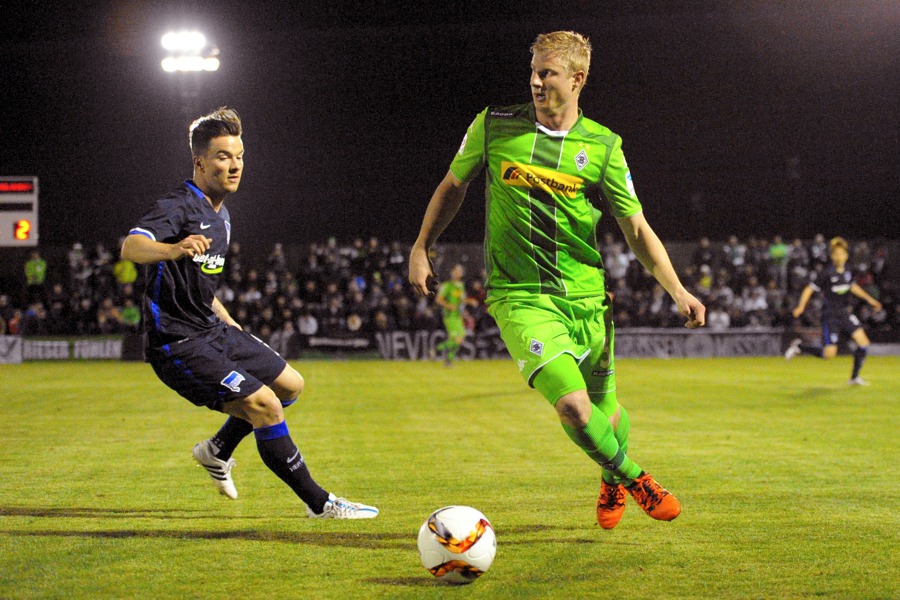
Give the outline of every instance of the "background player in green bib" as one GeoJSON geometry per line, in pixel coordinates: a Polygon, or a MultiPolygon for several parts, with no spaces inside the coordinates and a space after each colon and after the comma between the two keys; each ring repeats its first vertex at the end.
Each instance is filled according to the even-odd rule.
{"type": "Polygon", "coordinates": [[[462,316],[463,307],[466,302],[465,285],[462,279],[464,274],[463,266],[457,264],[452,268],[450,279],[439,286],[435,301],[442,309],[442,316],[444,325],[447,332],[447,339],[436,347],[445,352],[445,364],[450,367],[466,335],[466,331],[462,316]]]}
{"type": "Polygon", "coordinates": [[[621,138],[602,125],[584,117],[578,107],[579,96],[588,75],[591,47],[587,39],[573,31],[540,34],[531,48],[531,103],[501,108],[487,107],[470,125],[450,169],[432,197],[410,257],[410,282],[419,293],[429,294],[428,285],[434,274],[427,252],[459,210],[469,184],[483,168],[486,172],[487,222],[485,244],[487,302],[506,345],[527,383],[538,390],[555,408],[566,434],[603,468],[597,511],[598,524],[607,529],[616,526],[624,511],[626,491],[656,520],[673,520],[681,511],[680,503],[627,456],[629,415],[617,401],[614,362],[614,332],[596,231],[600,216],[599,201],[604,196],[632,251],[672,297],[690,329],[705,324],[705,307],[681,285],[663,245],[644,218],[621,147],[621,138]]]}

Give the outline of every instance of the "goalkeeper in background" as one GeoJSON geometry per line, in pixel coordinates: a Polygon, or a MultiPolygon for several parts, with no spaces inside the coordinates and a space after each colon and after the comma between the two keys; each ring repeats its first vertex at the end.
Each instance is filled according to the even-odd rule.
{"type": "Polygon", "coordinates": [[[623,517],[627,493],[631,495],[648,516],[668,522],[680,515],[681,504],[628,456],[629,417],[617,398],[614,361],[614,331],[596,229],[600,216],[600,199],[604,198],[636,257],[672,297],[690,329],[705,324],[705,307],[681,285],[664,247],[644,217],[623,153],[621,137],[583,115],[577,104],[589,72],[591,47],[587,39],[574,32],[561,31],[539,35],[531,48],[531,103],[484,109],[471,123],[449,170],[431,198],[410,257],[410,282],[419,294],[430,294],[428,284],[435,275],[427,254],[461,207],[468,185],[482,170],[486,171],[487,222],[485,235],[486,301],[510,353],[526,383],[537,390],[552,404],[568,437],[603,469],[596,515],[599,525],[609,530],[623,517]]]}

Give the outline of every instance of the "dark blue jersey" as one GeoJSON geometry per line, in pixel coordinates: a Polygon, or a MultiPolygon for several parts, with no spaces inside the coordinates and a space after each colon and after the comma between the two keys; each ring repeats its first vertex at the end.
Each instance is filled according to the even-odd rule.
{"type": "Polygon", "coordinates": [[[174,261],[145,264],[147,285],[143,305],[143,316],[148,345],[151,348],[204,334],[221,322],[212,310],[212,303],[225,262],[230,240],[231,227],[229,213],[223,204],[217,213],[192,181],[186,181],[156,203],[128,233],[146,236],[155,241],[166,243],[176,243],[193,234],[202,234],[213,241],[205,254],[193,258],[187,257],[174,261]]]}
{"type": "Polygon", "coordinates": [[[824,296],[823,309],[823,317],[827,318],[846,315],[851,301],[850,290],[854,283],[853,275],[849,269],[845,268],[843,272],[839,273],[833,264],[829,264],[824,270],[819,273],[813,272],[809,285],[815,292],[822,292],[824,296]]]}

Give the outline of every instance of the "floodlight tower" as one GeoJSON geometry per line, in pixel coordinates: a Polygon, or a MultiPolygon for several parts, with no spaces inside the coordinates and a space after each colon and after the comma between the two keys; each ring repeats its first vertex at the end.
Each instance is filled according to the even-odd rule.
{"type": "Polygon", "coordinates": [[[161,44],[167,55],[161,61],[162,69],[175,77],[185,119],[189,121],[197,117],[200,111],[199,100],[202,73],[217,71],[220,65],[219,50],[216,46],[208,44],[205,34],[198,31],[181,30],[168,32],[161,37],[161,44]]]}

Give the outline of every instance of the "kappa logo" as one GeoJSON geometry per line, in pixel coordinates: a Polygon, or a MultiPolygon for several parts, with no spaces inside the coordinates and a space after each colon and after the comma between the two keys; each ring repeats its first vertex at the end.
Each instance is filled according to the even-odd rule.
{"type": "Polygon", "coordinates": [[[544,345],[543,343],[537,340],[532,338],[530,344],[529,351],[538,356],[542,356],[544,345]]]}
{"type": "Polygon", "coordinates": [[[516,361],[518,367],[520,372],[522,372],[526,366],[527,362],[526,360],[521,359],[516,361]]]}
{"type": "Polygon", "coordinates": [[[589,161],[586,151],[583,148],[575,157],[574,161],[579,172],[586,166],[588,165],[589,161]]]}
{"type": "Polygon", "coordinates": [[[240,392],[240,385],[245,379],[245,377],[236,371],[232,371],[219,383],[234,392],[240,392]]]}

